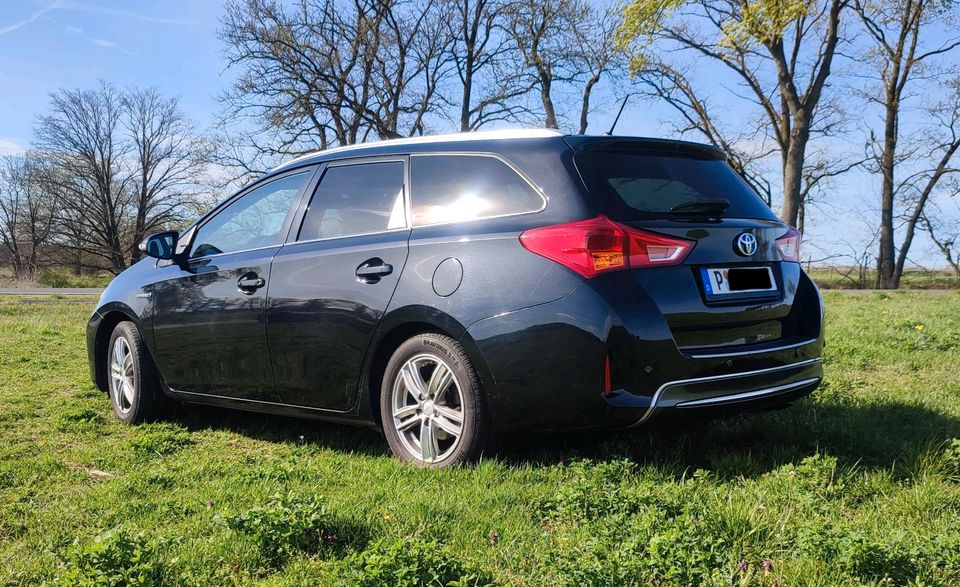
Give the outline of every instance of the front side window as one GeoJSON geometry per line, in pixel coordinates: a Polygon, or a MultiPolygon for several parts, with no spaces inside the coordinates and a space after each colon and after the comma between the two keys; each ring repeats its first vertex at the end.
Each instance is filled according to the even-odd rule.
{"type": "Polygon", "coordinates": [[[191,258],[279,245],[283,240],[282,228],[298,193],[311,174],[304,172],[274,180],[245,194],[218,213],[198,230],[191,258]]]}
{"type": "Polygon", "coordinates": [[[332,166],[326,170],[311,200],[303,221],[297,240],[302,241],[367,234],[405,227],[406,221],[403,193],[404,183],[404,163],[399,161],[332,166]]]}
{"type": "Polygon", "coordinates": [[[412,207],[414,225],[419,226],[484,218],[539,211],[544,207],[544,200],[533,187],[504,162],[494,157],[461,155],[431,155],[411,157],[412,207]]]}

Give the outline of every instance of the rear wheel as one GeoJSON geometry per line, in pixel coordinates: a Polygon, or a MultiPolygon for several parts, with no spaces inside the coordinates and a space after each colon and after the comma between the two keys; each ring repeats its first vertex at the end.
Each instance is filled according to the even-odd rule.
{"type": "Polygon", "coordinates": [[[416,336],[403,343],[394,354],[387,365],[381,390],[380,412],[384,431],[392,451],[399,459],[430,467],[453,466],[479,457],[486,445],[489,435],[489,414],[477,374],[461,346],[453,338],[431,333],[416,336]]]}
{"type": "Polygon", "coordinates": [[[157,419],[165,415],[170,401],[162,392],[153,362],[139,332],[133,323],[125,321],[117,324],[112,333],[105,358],[107,366],[109,394],[114,412],[119,420],[132,424],[157,419]]]}

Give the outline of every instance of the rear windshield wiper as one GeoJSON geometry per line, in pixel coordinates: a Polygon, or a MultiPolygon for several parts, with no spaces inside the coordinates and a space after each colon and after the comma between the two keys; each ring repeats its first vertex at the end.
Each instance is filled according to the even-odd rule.
{"type": "Polygon", "coordinates": [[[727,209],[731,206],[730,201],[724,198],[715,198],[717,199],[694,200],[681,203],[671,208],[669,213],[680,214],[705,215],[713,217],[718,217],[727,209]]]}

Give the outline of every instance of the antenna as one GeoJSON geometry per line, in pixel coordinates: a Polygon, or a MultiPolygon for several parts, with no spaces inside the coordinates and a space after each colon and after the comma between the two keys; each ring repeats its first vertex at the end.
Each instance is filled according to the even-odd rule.
{"type": "Polygon", "coordinates": [[[606,134],[608,136],[612,135],[615,128],[623,111],[629,97],[629,94],[627,94],[622,101],[621,106],[615,119],[609,130],[606,134]]]}

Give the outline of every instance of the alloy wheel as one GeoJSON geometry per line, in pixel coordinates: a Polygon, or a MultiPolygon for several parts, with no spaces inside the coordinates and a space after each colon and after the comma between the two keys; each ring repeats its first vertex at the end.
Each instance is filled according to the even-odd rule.
{"type": "Polygon", "coordinates": [[[124,337],[120,336],[114,342],[111,354],[110,373],[110,390],[118,410],[125,415],[132,409],[136,394],[135,379],[136,374],[134,360],[129,343],[124,337]]]}
{"type": "Polygon", "coordinates": [[[416,460],[425,463],[433,463],[444,460],[458,448],[463,432],[464,415],[463,410],[464,402],[460,385],[448,364],[433,354],[425,353],[413,357],[404,364],[394,382],[391,401],[393,425],[405,450],[416,460]]]}

